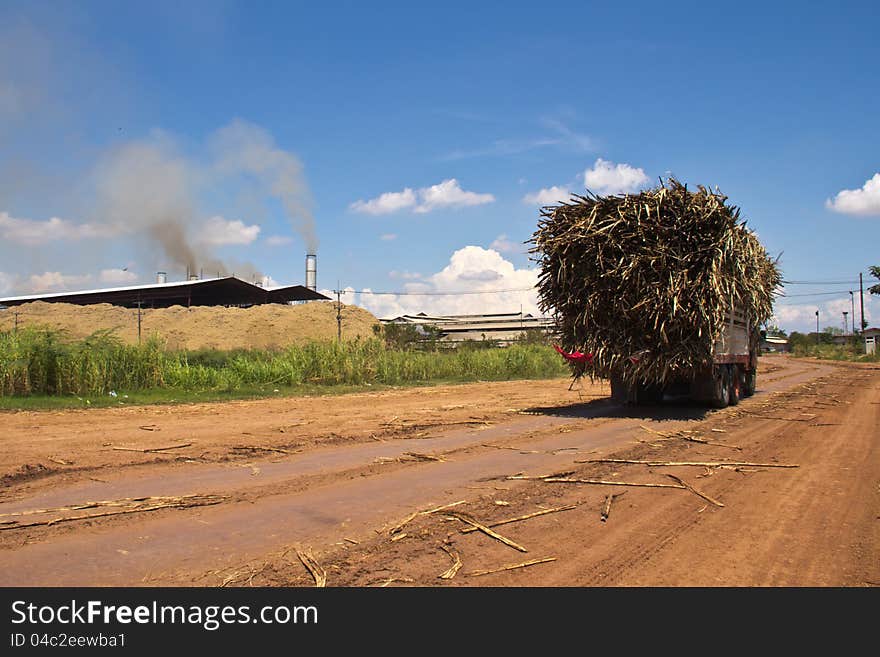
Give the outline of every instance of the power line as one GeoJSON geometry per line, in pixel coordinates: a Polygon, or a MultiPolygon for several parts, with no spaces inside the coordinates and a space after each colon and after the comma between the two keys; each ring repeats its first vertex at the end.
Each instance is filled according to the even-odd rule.
{"type": "Polygon", "coordinates": [[[849,294],[850,290],[841,290],[839,291],[830,291],[810,293],[792,294],[781,295],[780,299],[781,298],[808,297],[818,296],[835,295],[844,295],[849,294]]]}
{"type": "Polygon", "coordinates": [[[514,292],[523,292],[535,290],[537,288],[532,287],[528,288],[521,288],[490,290],[482,290],[476,291],[472,290],[464,291],[446,291],[420,292],[398,291],[394,292],[384,291],[360,290],[342,290],[343,294],[393,295],[396,296],[437,296],[487,294],[492,294],[514,292]]]}
{"type": "Polygon", "coordinates": [[[805,281],[783,280],[782,285],[857,285],[859,281],[805,281]]]}

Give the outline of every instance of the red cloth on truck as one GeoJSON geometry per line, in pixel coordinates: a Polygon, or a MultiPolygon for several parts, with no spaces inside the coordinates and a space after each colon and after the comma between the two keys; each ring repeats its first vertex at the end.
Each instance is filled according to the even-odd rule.
{"type": "Polygon", "coordinates": [[[566,352],[557,345],[553,344],[554,347],[558,353],[562,355],[565,359],[570,361],[588,364],[592,362],[593,357],[592,354],[585,354],[579,351],[575,351],[570,353],[566,352]]]}

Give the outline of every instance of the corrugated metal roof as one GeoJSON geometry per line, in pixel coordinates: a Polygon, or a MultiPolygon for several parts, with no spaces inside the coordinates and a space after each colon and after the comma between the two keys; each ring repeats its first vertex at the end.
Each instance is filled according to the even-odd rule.
{"type": "Polygon", "coordinates": [[[329,300],[326,296],[302,286],[277,286],[270,290],[231,276],[218,278],[160,283],[88,290],[14,296],[0,299],[0,304],[10,306],[37,301],[52,302],[64,302],[83,305],[102,303],[129,306],[140,303],[148,307],[166,307],[172,305],[250,305],[266,303],[282,303],[290,301],[329,300]]]}
{"type": "MultiPolygon", "coordinates": [[[[144,285],[126,286],[88,290],[76,291],[68,291],[53,293],[45,293],[8,297],[0,299],[0,303],[17,302],[19,303],[33,301],[52,299],[65,296],[77,295],[100,294],[110,292],[120,292],[138,290],[143,290],[178,287],[203,283],[219,280],[224,280],[224,278],[217,279],[205,279],[193,281],[179,281],[144,285]]],[[[225,277],[227,279],[234,277],[225,277]]]]}

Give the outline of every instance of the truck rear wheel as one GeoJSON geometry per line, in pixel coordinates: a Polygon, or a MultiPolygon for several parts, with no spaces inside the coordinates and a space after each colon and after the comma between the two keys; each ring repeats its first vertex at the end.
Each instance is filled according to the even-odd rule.
{"type": "Polygon", "coordinates": [[[734,365],[729,367],[729,379],[730,383],[729,394],[729,405],[733,406],[738,404],[741,398],[743,397],[744,383],[742,370],[738,366],[734,365]]]}
{"type": "Polygon", "coordinates": [[[713,374],[712,387],[712,395],[711,402],[712,406],[719,409],[727,407],[730,401],[730,390],[729,369],[725,366],[718,366],[713,374]]]}
{"type": "Polygon", "coordinates": [[[630,402],[630,390],[623,380],[621,376],[612,376],[610,380],[611,394],[611,399],[616,403],[625,404],[630,402]]]}
{"type": "Polygon", "coordinates": [[[751,368],[745,375],[743,390],[743,397],[750,397],[755,393],[756,389],[756,370],[751,368]]]}
{"type": "Polygon", "coordinates": [[[617,403],[622,403],[634,405],[643,404],[653,404],[662,402],[664,392],[662,386],[633,383],[628,386],[620,376],[613,376],[610,381],[611,387],[611,399],[617,403]]]}

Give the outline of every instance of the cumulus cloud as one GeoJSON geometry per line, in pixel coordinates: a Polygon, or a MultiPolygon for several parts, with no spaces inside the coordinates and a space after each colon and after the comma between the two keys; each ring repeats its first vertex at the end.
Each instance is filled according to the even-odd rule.
{"type": "Polygon", "coordinates": [[[84,284],[92,281],[92,276],[88,274],[82,275],[65,275],[59,272],[45,272],[42,274],[35,274],[30,276],[27,282],[26,286],[29,291],[33,293],[63,291],[74,289],[81,289],[84,284]]]}
{"type": "Polygon", "coordinates": [[[552,186],[548,188],[543,188],[534,193],[526,194],[523,198],[524,203],[530,205],[538,205],[542,206],[555,204],[561,201],[567,201],[570,196],[570,192],[568,188],[563,186],[552,186]]]}
{"type": "Polygon", "coordinates": [[[293,242],[293,238],[289,236],[274,235],[266,238],[265,243],[268,246],[273,247],[277,247],[289,245],[293,242]]]}
{"type": "Polygon", "coordinates": [[[139,278],[137,274],[126,269],[115,268],[117,269],[105,269],[100,272],[98,279],[100,282],[114,285],[121,285],[135,283],[139,278]]]}
{"type": "Polygon", "coordinates": [[[14,275],[3,272],[0,272],[0,294],[7,294],[15,287],[17,279],[14,275]]]}
{"type": "Polygon", "coordinates": [[[477,193],[463,190],[457,180],[453,178],[427,188],[420,189],[419,193],[422,203],[414,209],[419,213],[426,213],[438,208],[451,207],[463,207],[480,205],[494,202],[494,195],[487,193],[477,193]]]}
{"type": "Polygon", "coordinates": [[[374,215],[378,215],[389,214],[400,210],[414,207],[417,203],[416,193],[411,188],[406,188],[400,192],[389,192],[381,194],[379,197],[366,201],[360,200],[356,201],[350,205],[350,209],[356,212],[374,215]]]}
{"type": "Polygon", "coordinates": [[[494,202],[495,198],[491,193],[478,193],[462,189],[457,179],[451,178],[434,185],[416,190],[406,188],[400,192],[386,192],[375,198],[365,201],[360,199],[349,205],[350,209],[356,212],[374,215],[381,215],[393,213],[402,210],[410,210],[417,213],[428,213],[436,209],[466,207],[479,205],[494,202]]]}
{"type": "Polygon", "coordinates": [[[246,225],[240,220],[228,220],[221,216],[214,216],[206,221],[203,228],[202,239],[205,243],[216,246],[227,245],[246,245],[256,241],[261,229],[258,225],[246,225]]]}
{"type": "Polygon", "coordinates": [[[501,234],[491,243],[489,248],[497,251],[503,253],[519,252],[523,250],[523,245],[511,241],[506,234],[501,234]]]}
{"type": "MultiPolygon", "coordinates": [[[[791,304],[780,302],[775,303],[773,321],[781,328],[788,332],[797,331],[804,333],[814,332],[816,328],[816,320],[815,311],[819,310],[819,317],[820,329],[831,326],[843,329],[843,312],[852,313],[852,307],[850,299],[847,294],[846,297],[815,303],[795,303],[791,304]]],[[[864,299],[865,320],[872,326],[880,319],[880,298],[866,293],[864,299]]],[[[857,328],[860,320],[860,312],[859,299],[855,298],[855,324],[857,328]]],[[[853,318],[849,317],[847,321],[848,330],[852,330],[853,318]]]]}
{"type": "Polygon", "coordinates": [[[349,290],[344,298],[345,302],[361,305],[380,318],[388,318],[404,314],[415,314],[422,312],[431,315],[483,314],[496,312],[519,313],[521,308],[524,313],[538,314],[536,286],[538,270],[519,269],[495,250],[474,246],[467,246],[454,252],[446,266],[439,272],[403,286],[406,294],[383,295],[367,290],[357,294],[349,290]]]}
{"type": "Polygon", "coordinates": [[[389,277],[393,279],[412,280],[418,279],[422,278],[422,274],[418,273],[419,272],[399,271],[394,270],[389,272],[389,277]]]}
{"type": "Polygon", "coordinates": [[[121,228],[112,226],[87,223],[75,223],[65,219],[53,217],[45,221],[12,217],[6,212],[0,212],[0,238],[7,241],[28,246],[40,246],[52,241],[74,241],[99,238],[108,238],[119,234],[121,228]]]}
{"type": "Polygon", "coordinates": [[[850,190],[846,189],[839,192],[833,199],[826,199],[826,207],[838,213],[863,216],[880,215],[880,173],[875,173],[873,177],[865,182],[863,186],[859,189],[850,190]]]}
{"type": "Polygon", "coordinates": [[[380,239],[383,241],[392,241],[396,239],[397,238],[397,234],[396,234],[391,233],[381,234],[380,239]]]}
{"type": "Polygon", "coordinates": [[[634,167],[625,163],[618,164],[598,158],[592,167],[584,172],[584,184],[587,189],[597,194],[604,195],[634,192],[648,183],[649,180],[643,169],[634,167]]]}

